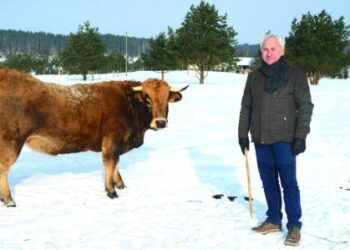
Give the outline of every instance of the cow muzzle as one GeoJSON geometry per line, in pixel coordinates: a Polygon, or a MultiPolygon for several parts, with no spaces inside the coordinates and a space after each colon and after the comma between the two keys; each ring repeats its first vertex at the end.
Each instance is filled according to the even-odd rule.
{"type": "Polygon", "coordinates": [[[156,118],[154,118],[151,123],[150,125],[151,129],[157,130],[162,129],[167,127],[167,119],[160,117],[156,118]]]}

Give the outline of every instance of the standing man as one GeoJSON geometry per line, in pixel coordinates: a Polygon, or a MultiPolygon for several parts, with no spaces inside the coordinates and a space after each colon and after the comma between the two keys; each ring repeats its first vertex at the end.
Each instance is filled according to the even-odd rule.
{"type": "Polygon", "coordinates": [[[261,42],[262,62],[261,67],[249,74],[247,80],[241,104],[238,133],[240,147],[244,155],[245,149],[249,150],[249,144],[248,133],[250,133],[255,146],[258,169],[263,185],[267,205],[266,220],[252,229],[258,233],[265,234],[282,230],[282,206],[281,185],[283,189],[283,199],[288,221],[287,225],[288,233],[284,243],[293,246],[299,245],[300,239],[300,230],[302,226],[301,217],[302,213],[301,209],[300,194],[296,172],[296,156],[306,150],[305,138],[310,131],[310,125],[313,108],[308,81],[306,75],[301,69],[289,65],[283,57],[285,44],[282,38],[273,34],[267,34],[261,42]]]}

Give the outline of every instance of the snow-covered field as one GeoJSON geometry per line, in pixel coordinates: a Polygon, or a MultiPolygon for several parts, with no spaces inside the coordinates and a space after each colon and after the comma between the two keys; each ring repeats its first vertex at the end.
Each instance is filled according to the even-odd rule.
{"type": "MultiPolygon", "coordinates": [[[[200,85],[193,72],[168,72],[165,79],[174,86],[184,86],[190,84],[181,102],[170,104],[169,127],[159,132],[147,131],[143,146],[122,156],[120,168],[127,188],[118,192],[120,198],[112,200],[105,195],[101,154],[88,152],[57,156],[53,157],[37,153],[25,148],[10,173],[10,184],[17,208],[7,208],[0,204],[0,249],[180,249],[201,250],[214,249],[289,249],[282,244],[287,230],[263,236],[252,232],[250,228],[258,222],[264,220],[266,207],[261,182],[257,171],[253,146],[249,155],[254,203],[254,220],[249,219],[249,204],[244,198],[247,194],[247,180],[243,156],[237,142],[237,131],[240,103],[246,76],[229,73],[210,72],[204,85],[200,85]],[[225,194],[221,199],[212,199],[214,194],[225,194]],[[226,196],[238,196],[233,202],[226,196]]],[[[298,158],[298,177],[301,194],[303,213],[302,239],[300,249],[350,249],[350,80],[340,80],[322,79],[318,86],[311,86],[312,95],[315,106],[310,135],[307,140],[307,151],[298,158]]],[[[44,81],[70,84],[82,81],[80,76],[37,76],[44,81]]],[[[151,77],[161,77],[157,72],[136,72],[127,74],[129,79],[142,80],[151,77]]],[[[113,75],[95,76],[94,81],[110,79],[126,79],[125,74],[113,75]]]]}

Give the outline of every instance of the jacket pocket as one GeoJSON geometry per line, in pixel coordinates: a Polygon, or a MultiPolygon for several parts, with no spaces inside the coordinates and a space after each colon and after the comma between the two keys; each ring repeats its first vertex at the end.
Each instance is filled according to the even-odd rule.
{"type": "Polygon", "coordinates": [[[288,121],[287,116],[284,116],[282,117],[284,128],[288,129],[286,128],[290,127],[288,125],[288,121]]]}
{"type": "Polygon", "coordinates": [[[294,116],[294,120],[292,116],[285,115],[282,115],[282,120],[283,128],[287,131],[291,133],[294,133],[295,125],[295,118],[294,116]]]}
{"type": "Polygon", "coordinates": [[[281,113],[277,115],[274,120],[271,124],[272,131],[276,131],[274,132],[279,135],[284,135],[288,134],[288,135],[294,132],[294,128],[295,120],[294,121],[291,117],[284,113],[281,113]]]}

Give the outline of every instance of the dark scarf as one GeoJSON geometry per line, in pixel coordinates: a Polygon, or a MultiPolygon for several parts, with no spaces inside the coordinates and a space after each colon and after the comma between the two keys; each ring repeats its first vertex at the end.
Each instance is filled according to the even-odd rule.
{"type": "Polygon", "coordinates": [[[266,92],[271,93],[272,93],[281,88],[287,85],[288,81],[287,76],[286,78],[286,73],[289,67],[288,63],[285,61],[283,57],[281,57],[278,61],[270,65],[266,64],[263,60],[261,66],[259,69],[262,73],[263,75],[267,77],[267,81],[264,88],[266,92]]]}

